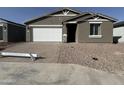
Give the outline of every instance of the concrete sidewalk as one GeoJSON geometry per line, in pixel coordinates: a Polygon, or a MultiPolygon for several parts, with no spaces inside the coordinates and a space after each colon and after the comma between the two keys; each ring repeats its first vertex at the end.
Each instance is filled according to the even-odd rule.
{"type": "Polygon", "coordinates": [[[124,76],[114,74],[100,71],[93,69],[85,67],[79,65],[69,64],[64,64],[46,63],[29,63],[31,62],[27,63],[11,62],[0,62],[0,84],[36,84],[43,84],[47,85],[56,84],[62,84],[66,85],[71,84],[124,84],[124,76]]]}

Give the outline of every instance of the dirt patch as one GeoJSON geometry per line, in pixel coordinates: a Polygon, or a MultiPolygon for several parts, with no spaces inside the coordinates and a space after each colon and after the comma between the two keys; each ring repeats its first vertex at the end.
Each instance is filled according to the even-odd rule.
{"type": "Polygon", "coordinates": [[[4,42],[0,42],[0,51],[5,49],[11,45],[12,45],[12,43],[4,42]]]}

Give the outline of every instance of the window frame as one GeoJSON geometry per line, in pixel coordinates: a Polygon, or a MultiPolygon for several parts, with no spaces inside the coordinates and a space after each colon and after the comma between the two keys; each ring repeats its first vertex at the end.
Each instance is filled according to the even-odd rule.
{"type": "MultiPolygon", "coordinates": [[[[95,34],[91,35],[91,32],[89,34],[89,38],[102,38],[101,26],[102,22],[90,22],[89,21],[90,25],[91,28],[91,24],[99,24],[100,26],[100,34],[96,35],[95,34]]],[[[95,30],[92,32],[95,33],[95,30]]],[[[89,30],[91,31],[91,29],[89,30]]]]}

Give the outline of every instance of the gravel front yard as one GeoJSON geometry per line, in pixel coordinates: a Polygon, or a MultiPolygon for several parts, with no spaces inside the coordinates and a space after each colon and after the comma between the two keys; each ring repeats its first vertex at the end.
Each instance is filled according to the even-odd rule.
{"type": "MultiPolygon", "coordinates": [[[[2,51],[13,52],[28,53],[37,53],[41,58],[37,60],[36,59],[36,63],[57,63],[58,59],[59,52],[59,48],[60,44],[56,43],[45,43],[35,42],[31,43],[33,42],[29,43],[28,42],[24,43],[17,43],[9,47],[2,51]]],[[[30,58],[26,58],[12,57],[1,57],[0,60],[0,62],[20,62],[22,63],[27,62],[31,63],[33,62],[30,58]]]]}
{"type": "Polygon", "coordinates": [[[59,62],[60,63],[69,63],[78,64],[89,67],[94,68],[100,70],[111,72],[123,72],[124,70],[124,44],[113,44],[101,43],[97,44],[89,43],[82,43],[78,44],[74,43],[69,43],[71,44],[62,44],[60,49],[59,62]]]}
{"type": "Polygon", "coordinates": [[[11,45],[12,45],[12,43],[0,42],[0,51],[5,49],[11,45]]]}
{"type": "MultiPolygon", "coordinates": [[[[37,53],[43,58],[41,58],[37,60],[36,59],[36,63],[54,63],[71,64],[78,64],[84,66],[89,67],[100,70],[111,72],[115,72],[124,74],[124,44],[118,44],[100,43],[78,43],[80,44],[76,43],[17,43],[10,47],[9,47],[3,51],[21,52],[28,52],[37,53]]],[[[32,62],[31,59],[27,58],[22,58],[6,57],[2,57],[4,58],[0,58],[0,62],[27,62],[31,63],[32,62]]]]}

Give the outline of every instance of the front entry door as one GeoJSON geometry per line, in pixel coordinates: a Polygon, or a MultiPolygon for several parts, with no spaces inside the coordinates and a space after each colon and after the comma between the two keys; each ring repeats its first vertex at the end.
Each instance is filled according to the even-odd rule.
{"type": "Polygon", "coordinates": [[[76,40],[76,32],[77,24],[67,24],[67,42],[75,42],[76,40]]]}

